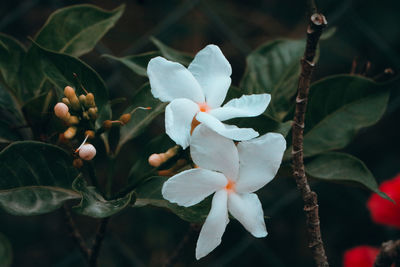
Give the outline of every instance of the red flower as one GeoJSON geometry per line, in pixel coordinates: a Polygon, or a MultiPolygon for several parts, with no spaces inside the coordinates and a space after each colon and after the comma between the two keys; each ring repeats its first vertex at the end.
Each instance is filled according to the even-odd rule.
{"type": "Polygon", "coordinates": [[[348,250],[344,253],[343,262],[343,267],[373,267],[374,262],[377,255],[379,251],[379,249],[374,247],[368,246],[359,246],[348,250]]]}
{"type": "MultiPolygon", "coordinates": [[[[372,219],[375,223],[382,224],[394,227],[400,229],[400,206],[390,201],[379,196],[378,194],[374,193],[368,201],[367,206],[370,211],[372,219]]],[[[380,185],[379,189],[384,192],[393,200],[397,203],[400,203],[400,174],[394,178],[390,180],[384,182],[380,185]]]]}

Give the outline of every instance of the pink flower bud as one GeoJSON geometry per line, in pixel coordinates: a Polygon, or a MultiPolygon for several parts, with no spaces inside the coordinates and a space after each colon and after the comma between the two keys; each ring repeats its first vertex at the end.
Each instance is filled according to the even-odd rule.
{"type": "Polygon", "coordinates": [[[96,150],[94,146],[91,144],[84,144],[79,150],[79,154],[80,158],[84,159],[85,160],[90,160],[94,158],[96,154],[96,150]]]}
{"type": "Polygon", "coordinates": [[[69,112],[69,109],[67,105],[61,102],[59,102],[54,106],[54,110],[55,114],[58,118],[62,119],[66,118],[69,112]]]}
{"type": "Polygon", "coordinates": [[[160,155],[162,154],[152,154],[148,159],[149,164],[154,167],[158,167],[164,162],[164,158],[160,155]]]}

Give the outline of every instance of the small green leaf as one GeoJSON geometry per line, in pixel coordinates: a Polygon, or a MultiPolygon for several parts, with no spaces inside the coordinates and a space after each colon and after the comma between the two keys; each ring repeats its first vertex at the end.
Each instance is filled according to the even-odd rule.
{"type": "Polygon", "coordinates": [[[103,218],[111,216],[119,212],[125,208],[131,203],[132,199],[133,192],[132,192],[121,198],[116,199],[107,201],[103,197],[93,186],[88,186],[85,180],[81,177],[77,177],[73,183],[72,187],[82,195],[82,198],[80,204],[71,208],[77,213],[96,218],[103,218]]]}
{"type": "MultiPolygon", "coordinates": [[[[101,113],[101,108],[108,102],[108,92],[104,82],[101,78],[98,73],[85,63],[77,58],[64,54],[56,53],[34,44],[38,48],[42,61],[41,67],[46,76],[56,88],[59,100],[63,95],[64,86],[77,84],[73,73],[76,73],[86,90],[94,94],[96,103],[101,113]]],[[[77,94],[85,93],[78,85],[76,88],[77,94]]]]}
{"type": "Polygon", "coordinates": [[[21,82],[19,75],[21,70],[21,66],[26,53],[25,47],[18,41],[12,37],[4,34],[0,33],[0,41],[2,45],[0,45],[0,71],[4,80],[10,89],[11,88],[15,96],[20,97],[20,92],[22,87],[21,82]]]}
{"type": "Polygon", "coordinates": [[[312,85],[310,90],[309,99],[309,104],[307,108],[304,139],[304,153],[306,157],[318,154],[326,151],[343,148],[349,144],[359,129],[375,124],[382,116],[386,108],[389,97],[389,89],[384,85],[380,85],[369,79],[357,76],[339,75],[324,79],[312,85]]]}
{"type": "Polygon", "coordinates": [[[64,150],[52,145],[38,142],[28,141],[12,143],[0,153],[0,207],[9,213],[16,215],[35,215],[50,212],[60,207],[66,200],[80,198],[79,194],[72,190],[71,186],[73,179],[77,176],[77,172],[72,166],[72,159],[64,150]]]}
{"type": "Polygon", "coordinates": [[[35,38],[36,43],[45,48],[53,51],[68,54],[74,56],[80,56],[92,50],[96,44],[115,24],[119,19],[124,11],[124,4],[111,11],[108,11],[92,5],[84,4],[82,5],[75,5],[60,9],[51,14],[48,19],[35,38]]]}
{"type": "Polygon", "coordinates": [[[378,185],[373,175],[361,160],[349,154],[336,152],[328,152],[319,155],[310,162],[306,164],[306,173],[313,177],[324,180],[340,182],[354,182],[362,185],[386,199],[391,200],[387,195],[379,190],[378,185]]]}
{"type": "Polygon", "coordinates": [[[146,127],[160,114],[164,111],[166,104],[156,99],[152,96],[149,83],[147,83],[141,87],[133,98],[131,102],[131,106],[123,112],[128,113],[132,111],[135,107],[151,107],[151,110],[140,110],[140,109],[133,113],[130,122],[125,125],[121,127],[120,134],[120,140],[118,146],[116,150],[116,155],[123,145],[131,139],[134,138],[144,131],[145,127],[146,127]]]}
{"type": "Polygon", "coordinates": [[[157,39],[153,37],[150,38],[153,43],[160,51],[162,55],[162,56],[171,61],[178,62],[186,66],[188,66],[193,59],[193,56],[192,56],[187,53],[186,53],[179,51],[167,46],[157,39]]]}
{"type": "Polygon", "coordinates": [[[251,53],[247,58],[247,67],[239,87],[247,94],[254,94],[267,93],[271,94],[271,102],[267,110],[268,114],[281,121],[287,113],[293,102],[292,99],[296,92],[299,74],[300,74],[300,60],[304,52],[305,40],[276,40],[263,45],[251,53]]]}
{"type": "Polygon", "coordinates": [[[163,208],[166,208],[170,210],[182,219],[191,222],[195,222],[197,223],[204,222],[209,212],[211,205],[211,198],[208,198],[200,203],[191,207],[187,208],[176,205],[171,203],[163,198],[161,193],[161,189],[163,184],[167,179],[166,177],[151,177],[138,187],[135,190],[137,197],[134,207],[139,207],[143,206],[150,205],[163,208]]]}
{"type": "Polygon", "coordinates": [[[13,256],[11,243],[9,241],[6,236],[1,233],[0,234],[0,266],[4,267],[8,267],[11,266],[13,256]]]}
{"type": "Polygon", "coordinates": [[[103,55],[105,58],[117,61],[123,64],[136,74],[138,75],[147,77],[147,66],[149,61],[153,58],[162,55],[158,52],[148,52],[146,53],[119,58],[114,56],[108,55],[103,55]]]}

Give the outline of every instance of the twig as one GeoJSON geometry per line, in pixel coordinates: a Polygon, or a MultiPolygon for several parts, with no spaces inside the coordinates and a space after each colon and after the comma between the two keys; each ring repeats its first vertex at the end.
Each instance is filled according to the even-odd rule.
{"type": "Polygon", "coordinates": [[[88,262],[90,267],[96,267],[97,265],[97,261],[100,249],[105,236],[105,234],[109,218],[103,218],[101,221],[96,233],[96,236],[92,247],[89,252],[88,262]]]}
{"type": "Polygon", "coordinates": [[[167,258],[163,266],[166,267],[172,267],[177,261],[181,255],[185,247],[193,237],[195,233],[197,233],[199,230],[199,226],[195,224],[191,224],[187,232],[176,248],[175,250],[169,258],[167,258]]]}
{"type": "Polygon", "coordinates": [[[376,258],[374,265],[374,267],[390,267],[394,262],[396,267],[399,266],[400,262],[400,240],[395,241],[391,240],[390,241],[384,242],[381,247],[380,251],[376,258]]]}
{"type": "Polygon", "coordinates": [[[76,225],[69,210],[65,204],[63,208],[63,209],[66,222],[70,231],[70,233],[73,238],[75,242],[78,246],[85,260],[89,260],[90,250],[87,246],[76,225]]]}
{"type": "Polygon", "coordinates": [[[304,55],[301,61],[301,72],[298,85],[298,93],[296,99],[296,107],[292,129],[292,139],[293,175],[296,181],[297,187],[300,191],[304,202],[304,210],[306,214],[307,222],[307,227],[309,238],[309,243],[308,245],[312,252],[314,259],[318,267],[325,266],[329,266],[325,252],[321,235],[318,208],[317,194],[310,189],[305,172],[303,156],[303,138],[305,115],[312,72],[315,66],[314,59],[316,52],[317,45],[323,29],[328,24],[323,14],[315,13],[311,17],[307,32],[307,40],[304,55]]]}

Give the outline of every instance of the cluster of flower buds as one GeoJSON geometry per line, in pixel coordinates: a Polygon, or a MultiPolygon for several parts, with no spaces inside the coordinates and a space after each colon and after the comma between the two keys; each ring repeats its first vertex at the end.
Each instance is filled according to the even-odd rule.
{"type": "Polygon", "coordinates": [[[127,124],[131,119],[131,115],[136,111],[140,109],[145,110],[149,110],[152,108],[150,107],[138,107],[134,109],[131,112],[123,114],[120,116],[119,120],[105,120],[103,123],[103,128],[107,130],[112,129],[110,128],[114,125],[118,125],[123,126],[127,124]]]}
{"type": "Polygon", "coordinates": [[[57,117],[63,120],[68,127],[60,136],[60,141],[67,142],[75,137],[79,133],[84,133],[85,139],[79,148],[75,152],[81,157],[74,160],[73,164],[76,168],[80,168],[83,164],[81,159],[90,160],[95,156],[96,150],[94,146],[86,143],[87,140],[95,137],[95,133],[92,129],[95,121],[98,116],[98,109],[96,105],[93,93],[89,93],[82,87],[86,94],[82,94],[78,97],[74,89],[70,86],[65,86],[64,93],[65,97],[62,98],[62,102],[57,103],[54,108],[54,112],[57,117]]]}

